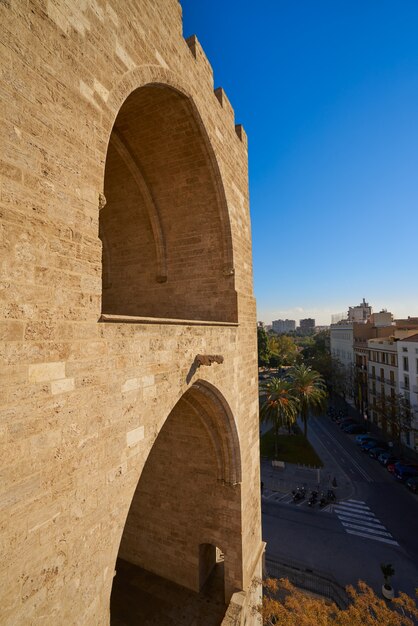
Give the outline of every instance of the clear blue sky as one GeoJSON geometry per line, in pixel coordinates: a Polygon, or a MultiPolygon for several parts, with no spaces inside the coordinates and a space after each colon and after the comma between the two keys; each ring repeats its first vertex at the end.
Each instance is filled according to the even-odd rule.
{"type": "Polygon", "coordinates": [[[376,310],[386,307],[398,317],[418,314],[418,0],[191,0],[182,0],[185,36],[196,34],[213,66],[216,86],[223,86],[235,110],[236,122],[243,124],[249,137],[250,191],[253,244],[254,283],[259,319],[315,317],[318,324],[330,323],[330,314],[342,311],[366,298],[376,310]]]}

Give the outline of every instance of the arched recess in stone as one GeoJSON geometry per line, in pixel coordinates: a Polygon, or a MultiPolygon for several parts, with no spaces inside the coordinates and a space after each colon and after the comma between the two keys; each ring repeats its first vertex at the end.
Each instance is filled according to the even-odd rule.
{"type": "Polygon", "coordinates": [[[108,244],[103,247],[103,266],[110,270],[102,292],[102,314],[115,315],[231,322],[237,322],[237,305],[232,257],[232,240],[227,204],[218,165],[203,123],[192,97],[177,86],[153,82],[148,83],[132,91],[120,107],[111,132],[106,159],[104,186],[106,205],[100,210],[99,231],[108,244]]]}
{"type": "MultiPolygon", "coordinates": [[[[242,589],[242,561],[241,488],[237,480],[242,476],[238,437],[232,415],[220,393],[211,385],[203,381],[199,381],[186,391],[171,411],[159,433],[149,454],[131,502],[120,544],[116,572],[124,570],[126,562],[139,568],[137,578],[146,580],[146,572],[199,593],[215,563],[208,548],[203,551],[202,546],[217,546],[224,555],[222,570],[224,588],[222,598],[226,606],[234,592],[242,589]]],[[[120,604],[118,582],[112,597],[111,611],[120,604]]]]}

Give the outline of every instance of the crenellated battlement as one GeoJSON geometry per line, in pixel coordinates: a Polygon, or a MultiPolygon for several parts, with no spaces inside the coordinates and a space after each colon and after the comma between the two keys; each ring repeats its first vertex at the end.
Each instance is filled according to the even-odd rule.
{"type": "Polygon", "coordinates": [[[213,70],[211,65],[196,35],[192,35],[185,40],[193,56],[198,64],[200,69],[210,85],[212,89],[214,85],[213,70]]]}
{"type": "MultiPolygon", "coordinates": [[[[192,35],[185,40],[195,60],[199,65],[203,74],[213,90],[214,83],[213,69],[196,35],[192,35]]],[[[242,125],[235,125],[235,115],[234,110],[223,88],[219,87],[214,90],[214,94],[222,108],[225,111],[229,121],[234,125],[237,136],[244,145],[247,146],[247,137],[243,128],[242,125]]]]}
{"type": "Polygon", "coordinates": [[[248,140],[247,135],[244,128],[242,124],[236,124],[235,127],[235,131],[238,137],[245,146],[246,148],[248,145],[248,140]]]}
{"type": "Polygon", "coordinates": [[[224,109],[231,118],[234,123],[235,117],[234,110],[223,88],[219,87],[214,90],[214,93],[223,109],[224,109]]]}

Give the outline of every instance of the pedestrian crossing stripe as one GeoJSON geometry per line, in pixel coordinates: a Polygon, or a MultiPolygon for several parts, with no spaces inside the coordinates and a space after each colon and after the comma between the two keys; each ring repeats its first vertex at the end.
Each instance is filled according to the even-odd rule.
{"type": "Polygon", "coordinates": [[[364,502],[356,500],[347,500],[334,506],[334,509],[346,533],[353,535],[378,541],[391,545],[399,546],[398,542],[394,540],[392,536],[381,522],[364,502]]]}
{"type": "MultiPolygon", "coordinates": [[[[372,528],[384,528],[384,525],[382,524],[375,518],[375,522],[361,520],[361,523],[372,528]]],[[[359,519],[344,515],[342,515],[342,514],[338,516],[340,520],[346,521],[347,522],[358,523],[359,519]]]]}
{"type": "Polygon", "coordinates": [[[337,513],[346,514],[354,517],[358,517],[364,519],[369,518],[370,520],[375,519],[376,519],[375,515],[371,512],[364,512],[352,511],[352,510],[345,507],[341,507],[340,505],[336,505],[335,504],[334,509],[337,513]]]}
{"type": "Polygon", "coordinates": [[[355,504],[348,501],[347,501],[339,503],[342,506],[346,506],[352,508],[353,510],[366,511],[370,510],[370,508],[366,505],[355,504]]]}
{"type": "Polygon", "coordinates": [[[393,536],[389,533],[385,531],[372,528],[369,528],[365,529],[364,526],[359,525],[345,522],[342,522],[343,526],[347,528],[351,528],[357,530],[367,530],[367,532],[378,535],[382,535],[387,537],[391,537],[393,536]]]}
{"type": "Polygon", "coordinates": [[[398,542],[394,541],[395,540],[388,539],[381,537],[371,536],[367,534],[360,532],[352,530],[346,529],[346,533],[359,536],[366,538],[372,539],[385,543],[392,545],[399,546],[398,542]]]}

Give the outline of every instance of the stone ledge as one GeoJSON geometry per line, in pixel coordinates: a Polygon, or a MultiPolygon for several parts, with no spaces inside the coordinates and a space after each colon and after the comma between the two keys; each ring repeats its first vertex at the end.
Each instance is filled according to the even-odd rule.
{"type": "Polygon", "coordinates": [[[228,322],[204,320],[189,320],[174,318],[160,318],[109,314],[102,314],[98,321],[102,323],[122,323],[145,324],[163,324],[176,325],[209,326],[238,327],[240,323],[234,322],[228,322]]]}

